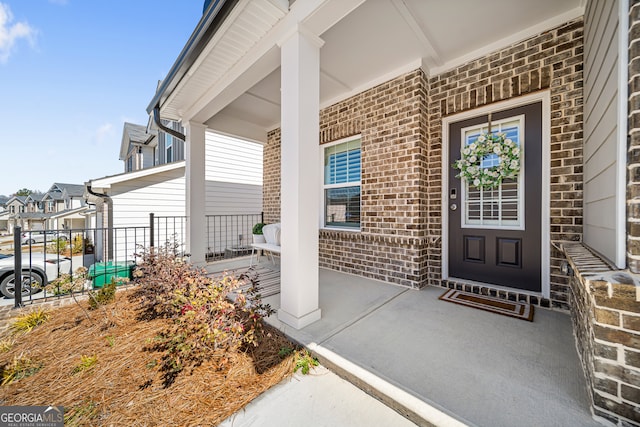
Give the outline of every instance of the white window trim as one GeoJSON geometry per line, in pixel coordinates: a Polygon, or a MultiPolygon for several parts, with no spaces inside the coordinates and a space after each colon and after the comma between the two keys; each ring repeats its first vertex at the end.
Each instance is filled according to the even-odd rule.
{"type": "Polygon", "coordinates": [[[448,130],[449,124],[482,115],[498,110],[504,110],[542,101],[542,171],[541,230],[541,293],[523,291],[519,289],[519,293],[529,293],[533,295],[540,295],[545,298],[550,298],[550,196],[549,192],[550,184],[550,125],[551,121],[550,100],[550,92],[547,90],[495,103],[482,107],[446,117],[442,119],[442,163],[441,214],[442,224],[441,233],[442,249],[441,256],[442,266],[441,271],[443,280],[450,279],[448,253],[449,247],[448,230],[449,222],[448,217],[449,201],[448,197],[449,177],[448,171],[451,164],[449,157],[449,134],[448,130]]]}
{"type": "Polygon", "coordinates": [[[169,135],[170,134],[165,134],[165,163],[172,163],[174,160],[175,155],[174,150],[173,136],[169,135]],[[171,150],[171,160],[168,160],[168,154],[170,148],[171,150]]]}
{"type": "MultiPolygon", "coordinates": [[[[360,233],[362,228],[362,180],[358,181],[357,185],[360,186],[361,197],[360,206],[361,210],[360,227],[345,227],[327,226],[325,223],[325,194],[324,192],[326,188],[333,188],[344,187],[344,185],[325,185],[324,162],[326,149],[339,144],[350,141],[360,139],[361,143],[360,148],[361,146],[361,178],[362,176],[362,138],[361,134],[357,134],[328,143],[320,145],[320,154],[319,165],[321,173],[320,174],[320,195],[319,228],[323,230],[339,231],[360,233]]],[[[350,183],[352,186],[356,186],[356,183],[350,183]]]]}
{"type": "MultiPolygon", "coordinates": [[[[525,173],[524,148],[526,145],[525,136],[525,124],[524,115],[517,115],[503,119],[492,121],[492,126],[508,122],[519,121],[521,136],[520,146],[521,148],[521,165],[520,172],[518,176],[518,190],[519,220],[519,225],[515,226],[505,225],[477,224],[465,224],[466,212],[466,186],[462,179],[460,192],[461,192],[460,202],[461,213],[460,217],[461,223],[461,228],[486,229],[517,230],[521,231],[525,229],[525,217],[526,213],[524,196],[525,192],[525,184],[524,179],[525,173]]],[[[488,127],[488,122],[480,124],[466,127],[461,129],[461,148],[465,141],[464,136],[467,130],[488,127]]]]}
{"type": "Polygon", "coordinates": [[[616,255],[615,263],[618,268],[626,268],[626,184],[628,113],[628,62],[629,0],[621,0],[618,4],[618,78],[617,109],[618,113],[617,122],[617,148],[616,195],[617,199],[615,217],[616,236],[615,249],[616,255]]]}

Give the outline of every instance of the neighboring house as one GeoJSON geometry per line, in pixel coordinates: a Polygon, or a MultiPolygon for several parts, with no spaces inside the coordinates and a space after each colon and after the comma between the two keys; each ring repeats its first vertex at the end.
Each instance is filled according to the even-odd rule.
{"type": "Polygon", "coordinates": [[[34,192],[25,197],[24,203],[25,203],[23,212],[18,212],[13,215],[14,226],[19,224],[25,230],[41,230],[46,228],[45,221],[46,217],[42,209],[42,199],[45,195],[42,193],[38,193],[34,192]]]}
{"type": "MultiPolygon", "coordinates": [[[[87,184],[87,199],[96,206],[97,225],[101,228],[116,229],[120,227],[148,226],[150,212],[157,217],[171,217],[168,223],[163,221],[165,231],[158,244],[163,244],[174,232],[180,237],[185,235],[186,220],[185,183],[185,161],[166,162],[170,157],[166,154],[160,157],[162,164],[117,175],[90,180],[87,184]]],[[[262,212],[262,145],[245,139],[234,138],[207,131],[205,157],[206,180],[203,200],[206,205],[206,215],[219,215],[258,214],[262,212]]],[[[233,235],[234,245],[248,246],[251,224],[246,223],[243,230],[235,225],[224,232],[233,235]],[[241,233],[243,237],[240,241],[236,240],[241,233]]],[[[227,236],[215,235],[208,240],[207,251],[212,254],[226,251],[227,236]]],[[[126,240],[115,235],[115,249],[119,259],[130,256],[136,248],[132,245],[127,246],[126,240]]],[[[173,140],[171,145],[177,150],[172,152],[182,157],[184,143],[173,140]]],[[[164,132],[158,132],[161,142],[158,146],[167,148],[164,132]]],[[[136,144],[126,132],[122,143],[136,144]]],[[[210,233],[204,227],[201,232],[204,237],[210,233]]]]}
{"type": "Polygon", "coordinates": [[[84,185],[61,183],[54,183],[49,189],[42,199],[43,203],[43,210],[47,215],[47,229],[79,229],[88,228],[89,224],[86,217],[86,212],[90,209],[84,198],[84,185]]]}
{"type": "MultiPolygon", "coordinates": [[[[129,123],[124,123],[120,152],[120,160],[124,160],[124,172],[132,172],[152,167],[184,160],[184,141],[178,139],[173,136],[158,130],[154,122],[150,121],[146,127],[141,125],[129,123]]],[[[179,123],[163,120],[161,124],[184,134],[184,130],[179,123]]]]}
{"type": "Polygon", "coordinates": [[[8,222],[9,212],[7,211],[6,204],[10,197],[0,195],[0,234],[4,234],[8,232],[8,222]]]}
{"type": "MultiPolygon", "coordinates": [[[[33,193],[28,196],[15,196],[6,201],[6,211],[4,216],[7,222],[6,229],[8,233],[12,233],[15,226],[19,226],[25,231],[47,229],[86,229],[90,223],[85,214],[89,209],[83,197],[84,185],[58,183],[54,183],[46,193],[33,193]]],[[[4,218],[0,217],[0,229],[4,218]]]]}
{"type": "Polygon", "coordinates": [[[19,226],[24,227],[24,224],[20,221],[16,219],[16,215],[18,215],[26,212],[26,196],[12,196],[7,200],[5,209],[8,214],[7,221],[7,231],[9,234],[13,233],[14,226],[19,226]]]}
{"type": "Polygon", "coordinates": [[[426,285],[453,287],[572,312],[578,347],[588,379],[595,413],[621,424],[637,422],[640,409],[640,346],[638,338],[640,306],[635,297],[640,267],[640,185],[638,178],[640,143],[640,55],[640,3],[627,1],[567,0],[463,2],[449,1],[402,0],[232,1],[212,2],[146,110],[164,119],[179,121],[187,130],[186,147],[188,238],[192,262],[204,262],[207,245],[201,232],[205,214],[204,137],[210,129],[264,142],[264,209],[266,222],[282,222],[282,276],[280,320],[299,329],[319,319],[318,270],[320,266],[418,289],[426,285]],[[519,176],[489,190],[460,179],[452,164],[487,129],[508,134],[522,151],[519,176]]]}
{"type": "Polygon", "coordinates": [[[156,135],[152,133],[148,133],[145,126],[125,122],[123,129],[123,133],[120,154],[120,160],[124,160],[125,172],[131,172],[151,167],[155,165],[155,148],[157,145],[157,140],[156,135]]]}
{"type": "MultiPolygon", "coordinates": [[[[155,164],[158,165],[181,161],[185,160],[184,141],[163,131],[160,131],[154,121],[151,118],[147,127],[153,132],[157,132],[158,135],[155,150],[155,164]]],[[[162,125],[181,134],[186,132],[179,122],[165,120],[161,120],[162,125]]]]}
{"type": "Polygon", "coordinates": [[[44,194],[42,193],[35,193],[35,192],[28,195],[25,200],[26,205],[25,209],[27,213],[35,213],[43,211],[42,206],[43,208],[42,201],[44,194]]]}

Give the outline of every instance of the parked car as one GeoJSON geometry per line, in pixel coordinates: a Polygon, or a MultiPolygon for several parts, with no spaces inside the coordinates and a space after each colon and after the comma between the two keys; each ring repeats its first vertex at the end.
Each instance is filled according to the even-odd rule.
{"type": "Polygon", "coordinates": [[[22,233],[21,238],[21,245],[40,243],[48,242],[52,242],[57,239],[65,241],[69,240],[69,232],[50,230],[37,230],[35,231],[27,231],[22,233]]]}
{"type": "MultiPolygon", "coordinates": [[[[71,259],[64,257],[60,257],[54,254],[31,253],[30,255],[26,253],[22,255],[22,296],[28,296],[39,291],[50,281],[54,280],[61,274],[69,274],[71,271],[71,259]]],[[[14,268],[15,260],[13,255],[8,255],[0,254],[0,293],[4,296],[10,298],[14,298],[15,294],[15,270],[14,268]]]]}

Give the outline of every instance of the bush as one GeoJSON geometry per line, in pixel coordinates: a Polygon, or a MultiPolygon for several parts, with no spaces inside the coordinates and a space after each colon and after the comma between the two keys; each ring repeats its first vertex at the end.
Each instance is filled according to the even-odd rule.
{"type": "Polygon", "coordinates": [[[52,240],[50,245],[48,245],[47,250],[49,252],[59,254],[63,252],[67,249],[68,243],[69,242],[65,239],[57,238],[52,240]]]}
{"type": "Polygon", "coordinates": [[[109,284],[105,285],[97,291],[89,291],[89,309],[94,310],[101,306],[106,305],[114,301],[115,301],[116,290],[117,282],[114,276],[109,284]]]}
{"type": "Polygon", "coordinates": [[[28,357],[23,354],[14,357],[10,363],[2,367],[2,380],[1,385],[6,385],[19,380],[30,376],[38,372],[43,367],[42,363],[28,357]]]}
{"type": "Polygon", "coordinates": [[[213,353],[222,353],[236,350],[244,346],[257,346],[260,335],[263,330],[262,318],[274,312],[269,305],[262,303],[257,287],[257,277],[241,276],[237,278],[229,275],[213,279],[207,276],[205,271],[191,266],[175,255],[173,249],[166,248],[152,254],[146,249],[140,256],[143,260],[134,272],[135,281],[139,285],[138,292],[143,310],[147,317],[161,317],[174,319],[173,327],[158,336],[150,349],[165,352],[159,368],[165,373],[165,386],[171,385],[177,374],[187,367],[195,367],[211,357],[213,353]],[[237,289],[244,284],[250,284],[249,289],[245,294],[237,289]],[[236,295],[234,300],[229,299],[228,295],[235,291],[236,295]]]}
{"type": "Polygon", "coordinates": [[[63,295],[81,291],[84,287],[87,280],[88,270],[86,267],[82,266],[77,268],[73,274],[62,274],[52,281],[45,287],[46,291],[54,294],[55,295],[63,295]]]}
{"type": "Polygon", "coordinates": [[[50,316],[48,312],[41,308],[39,308],[22,315],[21,315],[14,320],[11,325],[11,330],[15,333],[28,332],[39,325],[44,323],[48,320],[50,316]]]}
{"type": "Polygon", "coordinates": [[[263,233],[263,227],[267,224],[261,223],[257,223],[253,226],[252,233],[253,234],[258,235],[262,235],[263,233]]]}
{"type": "Polygon", "coordinates": [[[83,252],[84,246],[83,238],[81,235],[77,235],[72,239],[71,252],[74,256],[83,252]]]}

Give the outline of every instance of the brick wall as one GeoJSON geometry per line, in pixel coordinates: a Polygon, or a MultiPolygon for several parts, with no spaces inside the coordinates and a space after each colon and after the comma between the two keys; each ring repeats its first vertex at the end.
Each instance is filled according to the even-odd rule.
{"type": "MultiPolygon", "coordinates": [[[[362,233],[322,230],[320,234],[320,266],[414,287],[421,287],[426,284],[452,286],[441,281],[441,191],[442,117],[540,90],[549,90],[551,94],[551,239],[555,241],[580,241],[582,236],[582,101],[583,22],[578,19],[429,79],[419,70],[408,73],[322,110],[320,114],[320,140],[322,144],[360,133],[362,140],[362,233]]],[[[280,133],[276,130],[269,133],[265,149],[264,218],[269,222],[279,221],[279,167],[280,133]]],[[[552,248],[551,300],[516,293],[510,297],[539,305],[568,309],[569,285],[567,278],[558,271],[564,256],[552,248]]]]}
{"type": "Polygon", "coordinates": [[[629,116],[628,120],[629,136],[629,143],[627,161],[628,165],[627,188],[627,263],[630,270],[636,273],[640,272],[640,1],[632,0],[630,4],[629,21],[629,66],[628,70],[629,78],[629,116]]]}
{"type": "MultiPolygon", "coordinates": [[[[360,134],[362,166],[361,187],[361,232],[326,230],[320,231],[320,266],[417,288],[426,284],[427,262],[426,243],[427,187],[424,178],[427,174],[426,134],[427,128],[426,99],[426,80],[422,70],[416,70],[361,93],[320,111],[320,143],[323,144],[360,134]]],[[[265,221],[272,222],[279,220],[280,134],[277,130],[269,133],[264,153],[264,197],[265,221]],[[274,197],[277,185],[278,197],[274,197]]]]}
{"type": "Polygon", "coordinates": [[[571,281],[572,293],[571,311],[577,346],[587,380],[587,385],[595,416],[606,419],[616,425],[640,425],[640,302],[636,302],[636,281],[638,277],[623,271],[611,271],[608,265],[579,244],[565,246],[567,257],[574,271],[574,275],[571,281]]]}
{"type": "Polygon", "coordinates": [[[279,128],[269,132],[267,136],[267,142],[263,149],[263,205],[264,219],[265,223],[275,223],[280,221],[280,215],[281,209],[280,205],[281,179],[281,132],[279,128]]]}
{"type": "MultiPolygon", "coordinates": [[[[551,98],[551,203],[551,241],[582,241],[582,116],[583,21],[579,19],[563,25],[479,59],[463,64],[455,69],[429,79],[429,112],[428,158],[429,236],[434,237],[441,235],[441,187],[442,121],[443,117],[485,105],[541,90],[550,90],[551,98]]],[[[552,248],[550,302],[536,298],[534,302],[544,306],[568,309],[569,285],[567,278],[559,273],[559,266],[564,258],[561,253],[552,248]]],[[[429,284],[451,286],[441,281],[441,258],[440,247],[434,246],[429,249],[429,284]]]]}

